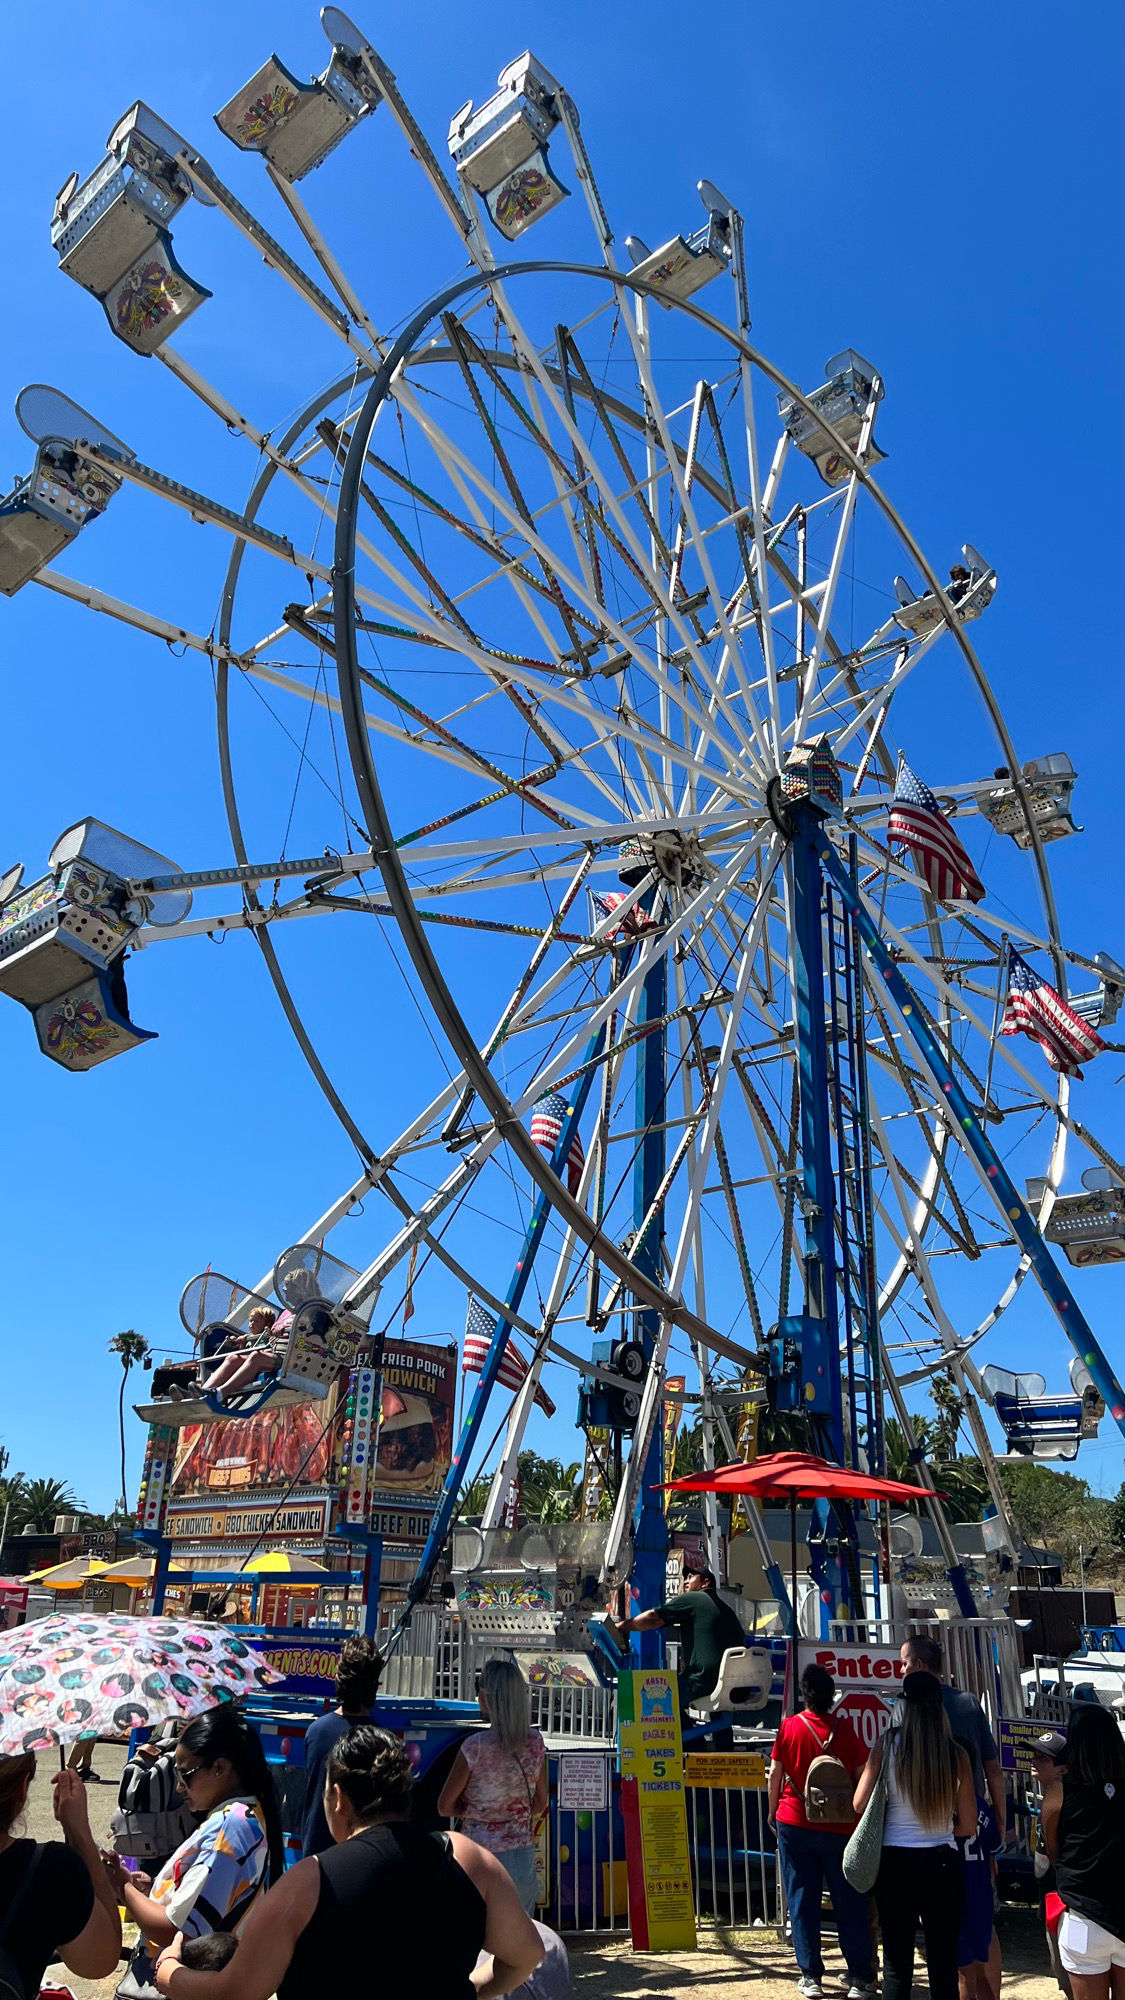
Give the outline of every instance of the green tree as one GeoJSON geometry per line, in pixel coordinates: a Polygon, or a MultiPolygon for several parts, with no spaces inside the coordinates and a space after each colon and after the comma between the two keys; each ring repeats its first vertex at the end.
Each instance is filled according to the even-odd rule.
{"type": "Polygon", "coordinates": [[[933,1432],[934,1456],[945,1463],[956,1458],[960,1424],[965,1405],[949,1370],[935,1372],[931,1380],[931,1395],[937,1414],[932,1426],[933,1432]]]}
{"type": "Polygon", "coordinates": [[[0,1538],[5,1530],[11,1532],[22,1524],[21,1504],[25,1481],[23,1472],[9,1472],[10,1452],[0,1445],[0,1538]]]}
{"type": "Polygon", "coordinates": [[[1017,1524],[1026,1540],[1059,1553],[1065,1569],[1072,1574],[1077,1571],[1079,1546],[1088,1555],[1095,1548],[1107,1554],[1112,1544],[1115,1502],[1105,1501],[1092,1494],[1086,1480],[1030,1460],[1020,1465],[1004,1464],[999,1471],[1017,1524]]]}
{"type": "Polygon", "coordinates": [[[1125,1483],[1124,1481],[1114,1500],[1110,1504],[1110,1535],[1115,1548],[1125,1554],[1125,1483]]]}
{"type": "Polygon", "coordinates": [[[492,1473],[485,1473],[478,1476],[466,1490],[462,1498],[461,1515],[465,1520],[479,1517],[483,1512],[492,1483],[492,1473]]]}
{"type": "Polygon", "coordinates": [[[136,1363],[147,1367],[151,1360],[150,1348],[144,1337],[130,1328],[116,1334],[108,1344],[108,1351],[118,1357],[123,1368],[118,1400],[118,1414],[121,1480],[119,1505],[122,1512],[128,1512],[128,1505],[124,1405],[128,1374],[136,1363]]]}
{"type": "Polygon", "coordinates": [[[86,1511],[68,1484],[59,1479],[40,1479],[25,1480],[19,1502],[20,1526],[30,1526],[42,1533],[50,1533],[57,1515],[81,1515],[86,1511]]]}
{"type": "Polygon", "coordinates": [[[559,1459],[543,1458],[531,1450],[519,1453],[518,1463],[521,1511],[528,1520],[537,1520],[545,1524],[579,1518],[581,1509],[582,1466],[580,1462],[565,1463],[559,1459]]]}

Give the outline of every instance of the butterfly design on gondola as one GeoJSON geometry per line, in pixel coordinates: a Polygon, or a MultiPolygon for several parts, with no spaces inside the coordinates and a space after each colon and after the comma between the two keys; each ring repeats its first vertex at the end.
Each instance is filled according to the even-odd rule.
{"type": "Polygon", "coordinates": [[[278,83],[247,104],[238,123],[236,143],[251,145],[270,136],[276,127],[291,113],[298,103],[298,93],[282,84],[278,83]]]}
{"type": "Polygon", "coordinates": [[[49,1019],[46,1032],[46,1045],[49,1054],[69,1061],[77,1057],[99,1055],[112,1046],[117,1037],[117,1028],[94,1002],[88,998],[80,1001],[64,999],[49,1019]]]}

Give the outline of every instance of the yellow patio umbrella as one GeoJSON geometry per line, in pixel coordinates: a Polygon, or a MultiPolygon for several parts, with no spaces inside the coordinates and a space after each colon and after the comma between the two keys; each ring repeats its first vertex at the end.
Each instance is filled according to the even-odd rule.
{"type": "Polygon", "coordinates": [[[311,1583],[320,1578],[330,1578],[333,1573],[325,1566],[300,1551],[275,1550],[266,1552],[250,1559],[244,1566],[243,1573],[250,1576],[267,1577],[284,1577],[294,1582],[306,1579],[311,1583]]]}
{"type": "Polygon", "coordinates": [[[88,1582],[99,1579],[104,1575],[108,1567],[105,1563],[88,1556],[81,1556],[28,1575],[27,1581],[41,1584],[53,1590],[79,1589],[88,1582]]]}
{"type": "MultiPolygon", "coordinates": [[[[152,1582],[155,1572],[155,1559],[135,1556],[121,1559],[104,1569],[102,1581],[140,1588],[152,1582]]],[[[173,1562],[170,1566],[171,1573],[184,1571],[185,1565],[173,1562]]]]}

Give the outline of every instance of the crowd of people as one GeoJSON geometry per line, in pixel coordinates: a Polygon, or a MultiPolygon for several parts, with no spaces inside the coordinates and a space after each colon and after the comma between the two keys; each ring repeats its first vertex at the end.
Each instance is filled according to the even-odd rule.
{"type": "MultiPolygon", "coordinates": [[[[830,1898],[848,1978],[848,2000],[875,2000],[875,1912],[882,1952],[882,2000],[911,2000],[916,1945],[921,1935],[931,2000],[999,2000],[1003,1967],[994,1919],[995,1856],[1006,1839],[1006,1800],[998,1751],[979,1701],[942,1681],[940,1646],[929,1636],[916,1635],[901,1649],[901,1690],[885,1734],[865,1752],[846,1714],[837,1714],[835,1682],[821,1666],[808,1665],[800,1679],[800,1708],[784,1720],[772,1748],[768,1786],[769,1812],[785,1886],[801,2000],[820,2000],[825,1976],[821,1924],[822,1896],[830,1898]],[[871,1811],[880,1844],[871,1892],[856,1885],[861,1853],[853,1836],[871,1811]]],[[[1042,1790],[1041,1832],[1044,1865],[1038,1876],[1052,1967],[1067,2000],[1125,2000],[1125,1741],[1112,1713],[1093,1702],[1077,1709],[1067,1732],[1045,1730],[1036,1743],[1033,1765],[1042,1790]]]]}
{"type": "MultiPolygon", "coordinates": [[[[123,1784],[122,1798],[153,1808],[131,1822],[151,1864],[146,1871],[96,1847],[80,1773],[63,1769],[52,1778],[60,1843],[19,1837],[36,1758],[0,1756],[0,1991],[36,1995],[46,1966],[58,1959],[79,1977],[103,1978],[120,1964],[122,1909],[141,1938],[116,1987],[119,2000],[320,2000],[324,1994],[368,1991],[377,1965],[380,1989],[432,2000],[481,2000],[516,1991],[527,2000],[572,2000],[565,1947],[536,1922],[536,1833],[548,1802],[545,1745],[529,1719],[526,1684],[511,1660],[488,1661],[479,1682],[482,1729],[465,1737],[435,1803],[454,1830],[433,1832],[412,1810],[415,1778],[404,1743],[372,1721],[380,1661],[369,1639],[351,1638],[342,1647],[335,1707],[309,1729],[302,1859],[287,1869],[277,1795],[258,1734],[235,1705],[212,1708],[139,1755],[138,1769],[163,1770],[169,1787],[123,1784]]],[[[936,1642],[917,1635],[902,1648],[900,1693],[885,1734],[868,1753],[838,1705],[831,1675],[811,1663],[800,1677],[800,1707],[779,1726],[770,1761],[767,1804],[786,1892],[801,2000],[823,1995],[822,1897],[830,1896],[851,2000],[874,2000],[881,1942],[883,2000],[910,2000],[920,1934],[932,2000],[1000,2000],[1001,1965],[993,1918],[994,1855],[1005,1838],[1005,1798],[999,1758],[980,1703],[944,1683],[936,1642]],[[876,1828],[871,1894],[856,1882],[862,1834],[876,1828]]],[[[1044,1731],[1033,1751],[1042,1797],[1038,1881],[1057,1980],[1069,2000],[1125,2000],[1125,1745],[1113,1714],[1093,1703],[1075,1709],[1068,1731],[1044,1731]]],[[[118,1841],[130,1857],[131,1824],[127,1813],[118,1841]]]]}

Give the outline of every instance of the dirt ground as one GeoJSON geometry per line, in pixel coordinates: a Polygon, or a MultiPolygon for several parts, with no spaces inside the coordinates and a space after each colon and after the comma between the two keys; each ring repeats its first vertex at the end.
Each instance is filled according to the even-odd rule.
{"type": "MultiPolygon", "coordinates": [[[[652,1955],[634,1953],[627,1942],[568,1939],[577,2000],[795,2000],[795,1969],[788,1946],[770,1930],[719,1931],[708,1927],[700,1930],[700,1948],[693,1952],[652,1955]]],[[[1005,1963],[1003,2000],[1056,2000],[1057,1989],[1049,1974],[1036,1912],[1004,1908],[998,1921],[1005,1963]]],[[[100,1843],[108,1844],[109,1823],[115,1804],[124,1755],[122,1747],[99,1745],[94,1760],[100,1782],[87,1785],[92,1830],[100,1843]]],[[[51,1811],[51,1759],[43,1757],[34,1779],[24,1831],[38,1839],[52,1839],[59,1833],[51,1811]]],[[[78,1979],[58,1966],[47,1975],[68,1986],[77,2000],[111,2000],[119,1974],[97,1983],[78,1979]]],[[[826,1994],[836,2000],[846,1993],[842,1962],[829,1937],[826,1941],[826,1994]]],[[[915,1990],[918,2000],[929,2000],[923,1967],[919,1962],[915,1990]]]]}

